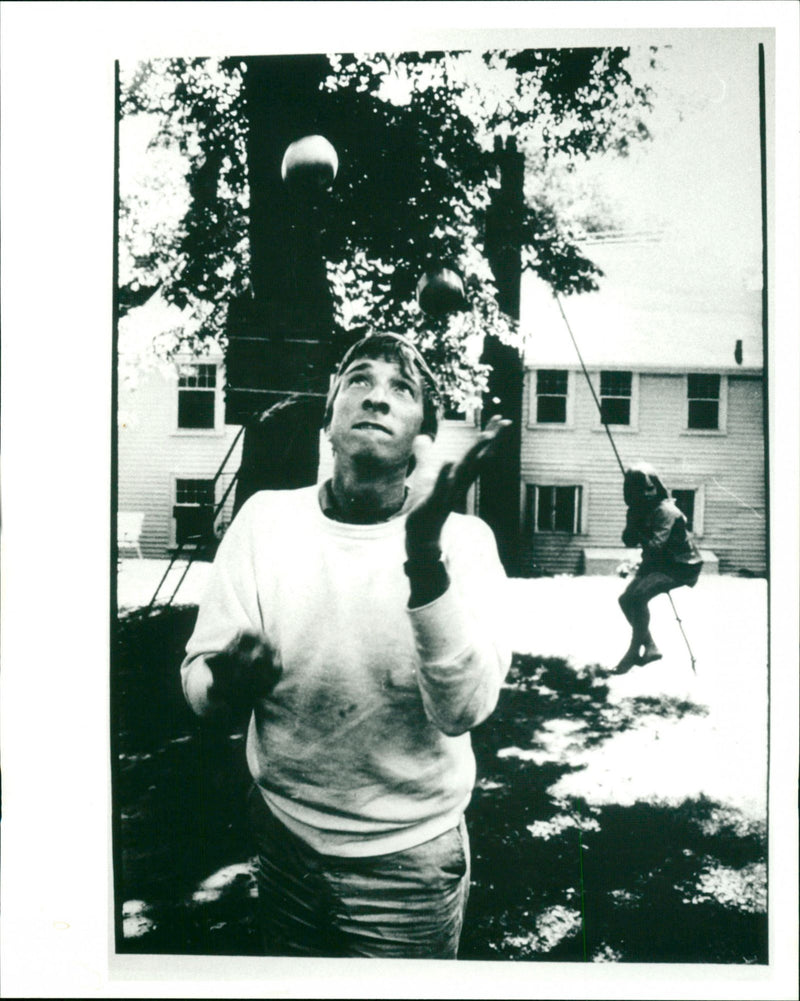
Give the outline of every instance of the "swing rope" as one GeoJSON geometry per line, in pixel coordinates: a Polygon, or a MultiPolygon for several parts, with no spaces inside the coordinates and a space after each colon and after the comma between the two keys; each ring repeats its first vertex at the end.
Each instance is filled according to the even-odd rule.
{"type": "MultiPolygon", "coordinates": [[[[605,430],[622,474],[625,475],[625,469],[615,443],[608,424],[603,418],[602,408],[578,345],[557,292],[554,289],[553,294],[579,360],[584,375],[599,413],[601,422],[605,430]]],[[[671,593],[667,592],[668,597],[674,614],[688,651],[690,658],[692,670],[696,675],[696,660],[674,603],[671,593]]]]}
{"type": "Polygon", "coordinates": [[[579,348],[557,293],[554,291],[554,296],[581,365],[582,370],[585,377],[600,416],[601,422],[605,430],[617,461],[624,478],[625,469],[607,423],[603,418],[601,405],[589,375],[579,348]]]}

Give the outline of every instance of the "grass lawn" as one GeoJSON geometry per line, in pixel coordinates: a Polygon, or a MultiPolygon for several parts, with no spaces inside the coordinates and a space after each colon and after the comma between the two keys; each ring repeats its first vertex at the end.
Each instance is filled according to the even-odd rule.
{"type": "MultiPolygon", "coordinates": [[[[511,581],[508,604],[514,661],[497,710],[473,735],[479,778],[467,816],[473,852],[473,882],[461,950],[462,959],[599,962],[766,963],[766,582],[711,576],[673,596],[697,660],[695,673],[667,598],[655,599],[652,626],[665,659],[620,677],[607,673],[627,643],[625,624],[615,600],[624,583],[615,578],[595,577],[511,581]]],[[[117,765],[114,784],[118,951],[140,953],[257,954],[252,875],[242,805],[248,782],[241,731],[215,732],[199,725],[183,702],[177,670],[197,609],[189,605],[158,611],[147,620],[135,610],[120,619],[113,679],[117,765]]]]}

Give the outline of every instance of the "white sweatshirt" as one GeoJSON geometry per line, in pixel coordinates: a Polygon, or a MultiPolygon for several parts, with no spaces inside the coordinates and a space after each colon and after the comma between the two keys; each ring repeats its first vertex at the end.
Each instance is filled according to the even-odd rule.
{"type": "Polygon", "coordinates": [[[270,696],[255,704],[247,734],[247,761],[254,779],[275,815],[319,853],[343,856],[370,856],[402,850],[427,841],[457,824],[470,799],[476,777],[469,730],[493,712],[510,660],[501,618],[506,580],[490,529],[479,518],[452,514],[442,532],[442,552],[451,582],[447,592],[426,606],[408,609],[409,585],[405,573],[405,514],[379,524],[350,524],[330,520],[321,511],[316,486],[292,491],[264,491],[253,496],[240,510],[221,542],[181,671],[187,700],[203,712],[192,672],[205,672],[204,657],[223,649],[242,628],[262,632],[282,673],[270,696]]]}

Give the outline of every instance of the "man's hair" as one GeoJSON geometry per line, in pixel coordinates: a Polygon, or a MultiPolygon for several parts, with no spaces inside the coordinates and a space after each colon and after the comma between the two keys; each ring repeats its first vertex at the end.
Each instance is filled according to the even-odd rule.
{"type": "Polygon", "coordinates": [[[420,352],[409,340],[397,334],[382,333],[367,336],[353,344],[346,352],[335,372],[327,397],[323,425],[326,429],[331,424],[333,405],[340,388],[345,371],[355,361],[362,358],[387,360],[397,363],[404,375],[409,376],[415,371],[421,382],[423,399],[423,416],[420,433],[435,439],[437,432],[441,397],[435,378],[420,352]]]}

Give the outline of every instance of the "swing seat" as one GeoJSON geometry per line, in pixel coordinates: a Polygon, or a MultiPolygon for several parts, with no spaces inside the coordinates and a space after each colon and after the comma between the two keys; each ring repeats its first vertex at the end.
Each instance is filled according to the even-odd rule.
{"type": "MultiPolygon", "coordinates": [[[[611,548],[586,548],[582,549],[583,563],[583,574],[588,575],[616,575],[621,564],[631,563],[638,560],[639,552],[637,548],[615,547],[611,548]]],[[[700,553],[703,560],[703,575],[719,573],[719,559],[713,551],[700,549],[700,553]]]]}

